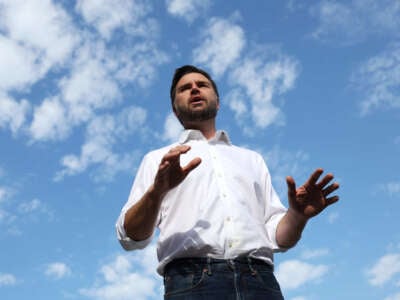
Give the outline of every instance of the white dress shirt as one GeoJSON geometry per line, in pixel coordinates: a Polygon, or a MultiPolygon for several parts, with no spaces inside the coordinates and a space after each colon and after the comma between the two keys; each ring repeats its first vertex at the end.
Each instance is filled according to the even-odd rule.
{"type": "Polygon", "coordinates": [[[123,225],[126,211],[142,197],[153,182],[161,159],[171,148],[180,144],[191,145],[191,150],[181,156],[181,165],[184,166],[195,157],[200,157],[203,162],[187,176],[182,183],[167,193],[162,202],[156,225],[160,231],[157,248],[159,263],[157,270],[161,275],[167,263],[176,258],[187,257],[210,257],[224,259],[229,259],[245,255],[273,264],[273,252],[281,250],[277,244],[275,234],[277,225],[286,211],[272,186],[269,171],[261,155],[253,151],[232,145],[225,131],[218,131],[214,139],[208,140],[198,130],[185,130],[178,143],[148,153],[142,161],[135,179],[127,202],[123,208],[116,224],[118,239],[125,250],[144,249],[151,241],[154,236],[142,241],[134,241],[127,236],[123,225]]]}

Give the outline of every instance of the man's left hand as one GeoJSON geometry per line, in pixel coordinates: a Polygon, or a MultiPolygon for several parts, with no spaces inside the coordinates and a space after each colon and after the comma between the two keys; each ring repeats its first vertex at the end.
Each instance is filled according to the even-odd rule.
{"type": "Polygon", "coordinates": [[[337,182],[329,184],[334,177],[330,172],[322,178],[318,183],[318,181],[324,170],[320,168],[314,171],[314,172],[310,177],[303,185],[296,189],[296,185],[294,180],[290,175],[286,178],[288,190],[289,207],[307,220],[312,217],[316,216],[328,206],[338,201],[340,199],[337,195],[328,197],[331,193],[339,188],[339,184],[337,182]]]}

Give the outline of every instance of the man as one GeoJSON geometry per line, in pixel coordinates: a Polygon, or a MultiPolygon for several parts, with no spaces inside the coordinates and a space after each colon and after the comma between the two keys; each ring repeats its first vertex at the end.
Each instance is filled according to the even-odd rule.
{"type": "Polygon", "coordinates": [[[129,198],[117,222],[117,235],[125,250],[141,249],[150,243],[156,226],[160,230],[157,250],[159,262],[158,272],[164,276],[165,299],[283,299],[279,286],[273,274],[273,252],[285,250],[294,246],[300,238],[307,221],[338,200],[338,196],[328,196],[340,186],[332,182],[333,174],[327,174],[320,180],[323,169],[317,169],[303,186],[296,188],[293,177],[287,176],[289,209],[283,206],[272,186],[269,172],[261,156],[253,151],[232,145],[226,132],[216,130],[215,120],[219,106],[219,98],[217,86],[207,72],[194,66],[186,65],[176,70],[172,82],[170,94],[174,113],[185,129],[178,143],[148,153],[144,158],[136,176],[129,198]]]}

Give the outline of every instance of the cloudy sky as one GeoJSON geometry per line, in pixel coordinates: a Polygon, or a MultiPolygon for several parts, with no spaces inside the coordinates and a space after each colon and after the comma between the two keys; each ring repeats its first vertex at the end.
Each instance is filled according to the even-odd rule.
{"type": "Polygon", "coordinates": [[[154,244],[142,251],[124,252],[116,240],[114,223],[126,200],[139,163],[146,152],[173,142],[182,128],[170,113],[169,86],[174,69],[186,63],[199,65],[209,71],[218,83],[222,100],[217,127],[227,130],[235,144],[257,150],[264,156],[272,174],[274,185],[286,206],[285,176],[292,175],[300,185],[317,166],[334,173],[341,185],[339,202],[310,222],[296,248],[275,256],[276,272],[287,300],[344,299],[400,300],[400,129],[400,4],[399,0],[296,1],[128,0],[0,0],[0,299],[33,299],[49,300],[60,299],[160,299],[163,292],[161,278],[154,272],[157,264],[154,244]]]}

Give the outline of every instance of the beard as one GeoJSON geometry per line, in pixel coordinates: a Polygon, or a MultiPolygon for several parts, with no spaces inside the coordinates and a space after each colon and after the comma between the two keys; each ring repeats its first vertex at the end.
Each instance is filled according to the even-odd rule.
{"type": "Polygon", "coordinates": [[[211,101],[208,106],[200,110],[184,106],[176,106],[175,108],[175,112],[178,119],[182,124],[193,122],[204,121],[215,118],[217,114],[218,109],[217,108],[217,101],[211,101]]]}

